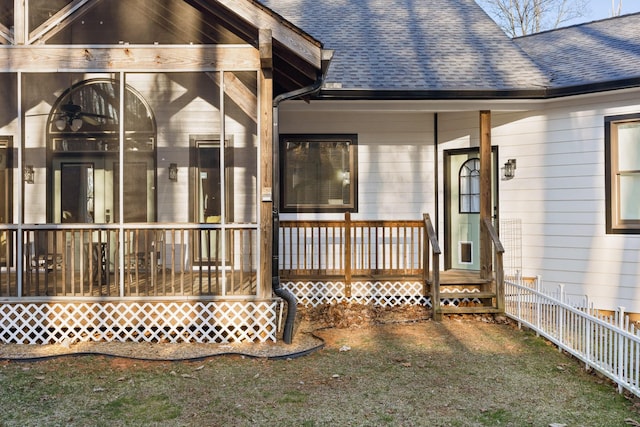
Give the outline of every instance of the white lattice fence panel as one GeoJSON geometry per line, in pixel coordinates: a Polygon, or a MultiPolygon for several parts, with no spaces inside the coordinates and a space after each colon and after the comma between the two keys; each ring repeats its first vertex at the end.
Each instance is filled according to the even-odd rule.
{"type": "Polygon", "coordinates": [[[224,343],[246,341],[257,342],[276,341],[278,301],[258,302],[140,302],[94,303],[0,304],[0,343],[35,344],[59,343],[67,340],[76,341],[103,341],[224,343]]]}
{"type": "Polygon", "coordinates": [[[383,282],[379,281],[373,282],[366,281],[352,283],[352,293],[351,302],[356,302],[361,304],[376,305],[384,307],[388,307],[404,305],[426,305],[430,307],[430,299],[423,295],[423,284],[420,282],[415,282],[387,281],[383,282]]]}
{"type": "Polygon", "coordinates": [[[295,295],[298,304],[307,307],[315,307],[321,305],[338,303],[346,300],[345,293],[345,284],[342,282],[326,282],[300,281],[296,282],[291,281],[282,283],[283,287],[295,295]]]}

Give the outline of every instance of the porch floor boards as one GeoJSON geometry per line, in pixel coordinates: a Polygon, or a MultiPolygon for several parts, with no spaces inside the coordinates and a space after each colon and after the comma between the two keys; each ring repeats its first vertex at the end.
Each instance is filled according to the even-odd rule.
{"type": "MultiPolygon", "coordinates": [[[[125,274],[124,290],[127,296],[220,296],[222,279],[214,274],[209,275],[205,272],[196,272],[173,273],[169,270],[165,272],[158,272],[154,283],[149,275],[145,273],[137,276],[125,274]]],[[[88,278],[75,277],[72,284],[63,282],[61,272],[56,272],[54,278],[54,273],[48,273],[47,279],[41,272],[37,280],[33,276],[31,284],[24,287],[25,293],[30,296],[42,296],[115,297],[119,295],[116,275],[109,273],[107,283],[90,282],[88,278]]],[[[481,288],[491,281],[479,279],[479,271],[455,270],[440,271],[440,288],[455,287],[474,287],[481,288]]],[[[227,295],[250,295],[255,291],[256,275],[245,273],[241,276],[237,273],[233,276],[227,274],[227,295]]],[[[352,281],[422,281],[422,275],[359,275],[352,277],[352,281]]],[[[282,276],[282,280],[344,280],[344,276],[324,276],[320,275],[300,276],[282,276]]],[[[0,296],[10,296],[5,292],[7,282],[0,284],[0,296]]],[[[9,287],[15,288],[15,275],[11,274],[9,287]]]]}

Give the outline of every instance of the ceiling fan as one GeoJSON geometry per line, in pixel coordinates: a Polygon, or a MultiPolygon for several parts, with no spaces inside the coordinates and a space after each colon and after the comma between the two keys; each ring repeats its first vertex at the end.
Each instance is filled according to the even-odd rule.
{"type": "MultiPolygon", "coordinates": [[[[58,131],[63,131],[68,128],[74,132],[80,130],[84,123],[94,126],[98,126],[102,124],[107,120],[112,119],[112,117],[105,115],[83,111],[81,106],[74,103],[71,94],[71,89],[68,89],[68,100],[64,103],[59,104],[56,108],[52,122],[58,131]]],[[[42,114],[38,114],[26,115],[29,116],[48,116],[52,113],[46,113],[42,114]]]]}
{"type": "Polygon", "coordinates": [[[68,125],[71,130],[75,132],[79,130],[85,122],[94,126],[101,124],[100,118],[104,119],[108,119],[108,116],[92,113],[82,111],[81,106],[74,104],[71,97],[68,102],[60,106],[60,116],[53,122],[59,131],[63,131],[66,127],[68,125]]]}

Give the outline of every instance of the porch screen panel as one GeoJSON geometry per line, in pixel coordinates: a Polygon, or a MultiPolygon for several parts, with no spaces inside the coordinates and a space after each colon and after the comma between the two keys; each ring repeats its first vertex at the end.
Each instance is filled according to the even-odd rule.
{"type": "Polygon", "coordinates": [[[72,0],[29,0],[29,32],[33,31],[48,20],[64,7],[72,2],[72,0]]]}
{"type": "Polygon", "coordinates": [[[140,86],[146,88],[147,84],[142,85],[135,79],[129,84],[129,74],[124,77],[128,89],[124,93],[124,109],[125,113],[124,122],[124,158],[125,164],[123,170],[123,202],[124,222],[156,222],[156,191],[155,126],[152,110],[143,94],[136,89],[140,86]]]}
{"type": "Polygon", "coordinates": [[[13,27],[14,19],[14,6],[13,1],[5,1],[0,4],[0,24],[4,25],[5,27],[9,28],[13,27]]]}
{"type": "Polygon", "coordinates": [[[224,149],[223,153],[224,173],[224,181],[222,189],[224,193],[224,206],[227,228],[225,235],[226,252],[228,257],[227,266],[229,273],[226,278],[225,287],[225,295],[255,295],[257,291],[256,284],[258,241],[256,228],[236,228],[234,224],[249,225],[257,223],[258,211],[257,193],[258,189],[258,85],[257,73],[253,71],[239,72],[223,72],[224,88],[224,149]]]}
{"type": "Polygon", "coordinates": [[[257,109],[257,72],[224,72],[225,87],[224,106],[225,117],[224,130],[225,141],[224,166],[227,176],[224,186],[225,200],[225,209],[228,223],[257,223],[257,195],[258,177],[257,168],[258,160],[257,109]]]}
{"type": "MultiPolygon", "coordinates": [[[[12,138],[7,136],[0,136],[0,224],[8,224],[12,223],[13,217],[13,190],[12,185],[13,181],[12,172],[13,172],[11,159],[12,143],[12,138]]],[[[0,266],[7,266],[11,264],[13,244],[13,234],[4,230],[0,232],[0,266]]],[[[1,287],[2,287],[0,279],[0,294],[2,294],[1,287]]]]}

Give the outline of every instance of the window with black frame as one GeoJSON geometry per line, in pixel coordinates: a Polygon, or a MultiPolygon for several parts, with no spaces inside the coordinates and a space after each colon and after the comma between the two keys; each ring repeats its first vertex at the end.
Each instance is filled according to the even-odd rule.
{"type": "Polygon", "coordinates": [[[608,233],[621,233],[640,234],[640,114],[630,114],[632,115],[612,116],[605,118],[605,145],[606,209],[606,225],[608,233]]]}
{"type": "Polygon", "coordinates": [[[357,208],[357,135],[282,135],[280,139],[281,195],[281,212],[355,212],[357,208]]]}

